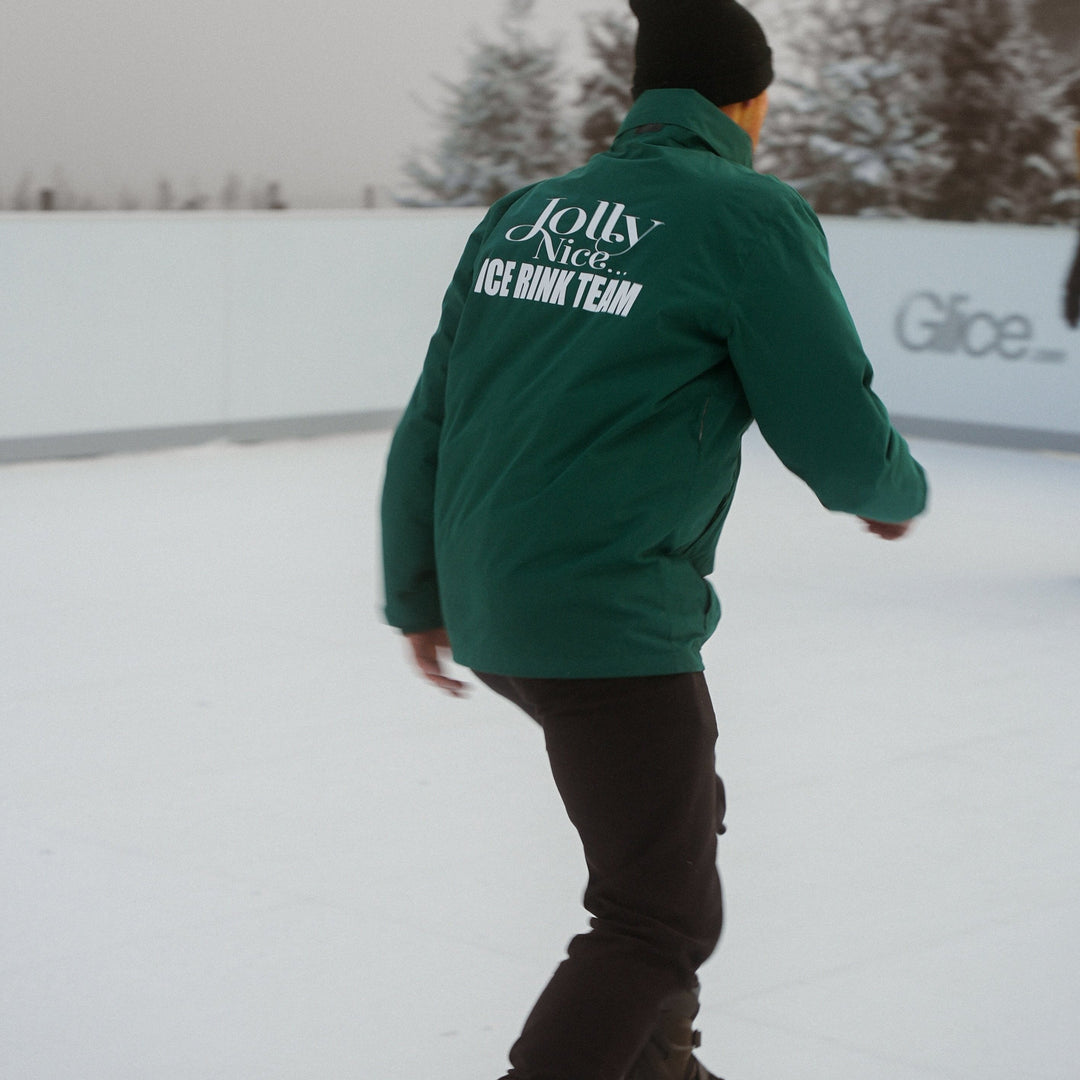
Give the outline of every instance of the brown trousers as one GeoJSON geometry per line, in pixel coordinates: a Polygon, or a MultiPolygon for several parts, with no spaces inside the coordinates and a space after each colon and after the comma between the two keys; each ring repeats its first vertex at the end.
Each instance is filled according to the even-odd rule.
{"type": "Polygon", "coordinates": [[[717,946],[723,919],[720,883],[715,861],[717,833],[723,831],[724,791],[715,771],[716,722],[704,678],[700,673],[611,679],[526,679],[476,673],[478,678],[541,724],[555,782],[582,843],[589,876],[584,901],[593,929],[571,940],[567,955],[540,996],[510,1054],[513,1080],[621,1080],[642,1050],[658,1017],[660,1003],[675,991],[696,987],[696,971],[717,946]]]}

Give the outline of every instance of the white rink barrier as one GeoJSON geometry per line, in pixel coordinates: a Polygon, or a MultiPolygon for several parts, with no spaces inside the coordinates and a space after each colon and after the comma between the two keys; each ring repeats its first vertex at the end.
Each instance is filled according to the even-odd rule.
{"type": "MultiPolygon", "coordinates": [[[[0,216],[0,461],[74,455],[183,444],[215,438],[253,439],[320,433],[386,425],[401,411],[412,388],[458,253],[483,211],[474,209],[311,213],[13,214],[0,216]]],[[[1075,231],[1064,228],[956,225],[829,218],[824,221],[836,270],[877,373],[876,386],[904,432],[1012,445],[1080,451],[1080,332],[1068,330],[1061,315],[1062,286],[1076,245],[1075,231]]]]}
{"type": "Polygon", "coordinates": [[[1063,318],[1064,285],[1077,244],[1077,230],[1064,228],[879,221],[831,218],[824,221],[835,270],[876,371],[875,386],[904,432],[997,444],[1080,451],[1080,331],[1069,329],[1063,318]]]}
{"type": "Polygon", "coordinates": [[[418,211],[119,214],[12,214],[0,216],[0,460],[83,454],[183,444],[217,438],[254,439],[347,430],[390,423],[407,401],[438,317],[445,288],[464,243],[483,211],[418,211]]]}

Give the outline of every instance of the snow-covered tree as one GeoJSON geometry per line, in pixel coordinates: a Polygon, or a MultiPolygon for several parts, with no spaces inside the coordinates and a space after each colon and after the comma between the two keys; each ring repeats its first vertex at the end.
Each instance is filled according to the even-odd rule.
{"type": "Polygon", "coordinates": [[[162,177],[157,181],[154,208],[158,211],[170,211],[176,208],[177,198],[172,183],[166,178],[162,177]]]}
{"type": "Polygon", "coordinates": [[[33,176],[28,172],[23,172],[12,196],[11,209],[15,211],[29,211],[35,209],[35,192],[33,176]]]}
{"type": "Polygon", "coordinates": [[[224,210],[233,211],[240,209],[243,198],[243,184],[238,174],[230,172],[225,180],[219,198],[220,205],[224,210]]]}
{"type": "Polygon", "coordinates": [[[459,85],[441,79],[448,96],[438,116],[444,133],[428,161],[413,158],[404,170],[424,195],[403,201],[431,205],[487,205],[516,188],[573,167],[581,162],[580,143],[564,121],[559,99],[560,75],[556,45],[537,42],[525,26],[531,5],[525,0],[513,0],[500,23],[498,40],[478,39],[467,61],[466,76],[459,85]]]}
{"type": "Polygon", "coordinates": [[[791,43],[804,75],[777,86],[760,164],[799,187],[821,213],[913,215],[947,219],[1039,222],[1070,217],[1080,194],[1071,181],[1067,145],[1073,115],[1066,101],[1069,79],[1044,40],[1031,29],[1027,0],[832,0],[800,15],[791,43]]]}
{"type": "Polygon", "coordinates": [[[586,42],[589,54],[596,62],[596,67],[580,80],[578,97],[575,103],[581,115],[580,132],[584,147],[584,156],[589,157],[608,148],[631,104],[631,91],[634,69],[634,49],[637,25],[627,6],[618,9],[588,14],[584,18],[586,42]]]}
{"type": "Polygon", "coordinates": [[[920,81],[926,73],[913,66],[896,34],[898,6],[883,0],[839,0],[835,5],[802,11],[791,46],[806,73],[802,79],[783,79],[773,92],[773,103],[765,130],[759,167],[775,172],[804,193],[821,213],[920,214],[931,202],[935,176],[945,168],[939,127],[922,109],[920,81]]]}
{"type": "Polygon", "coordinates": [[[1011,0],[953,0],[934,11],[942,32],[940,51],[945,93],[927,105],[927,112],[941,125],[951,164],[939,183],[932,216],[962,220],[1047,221],[1062,217],[1077,194],[1070,183],[1072,176],[1067,148],[1072,116],[1065,100],[1068,83],[1057,74],[1056,59],[1046,40],[1031,29],[1027,4],[1011,0]]]}

